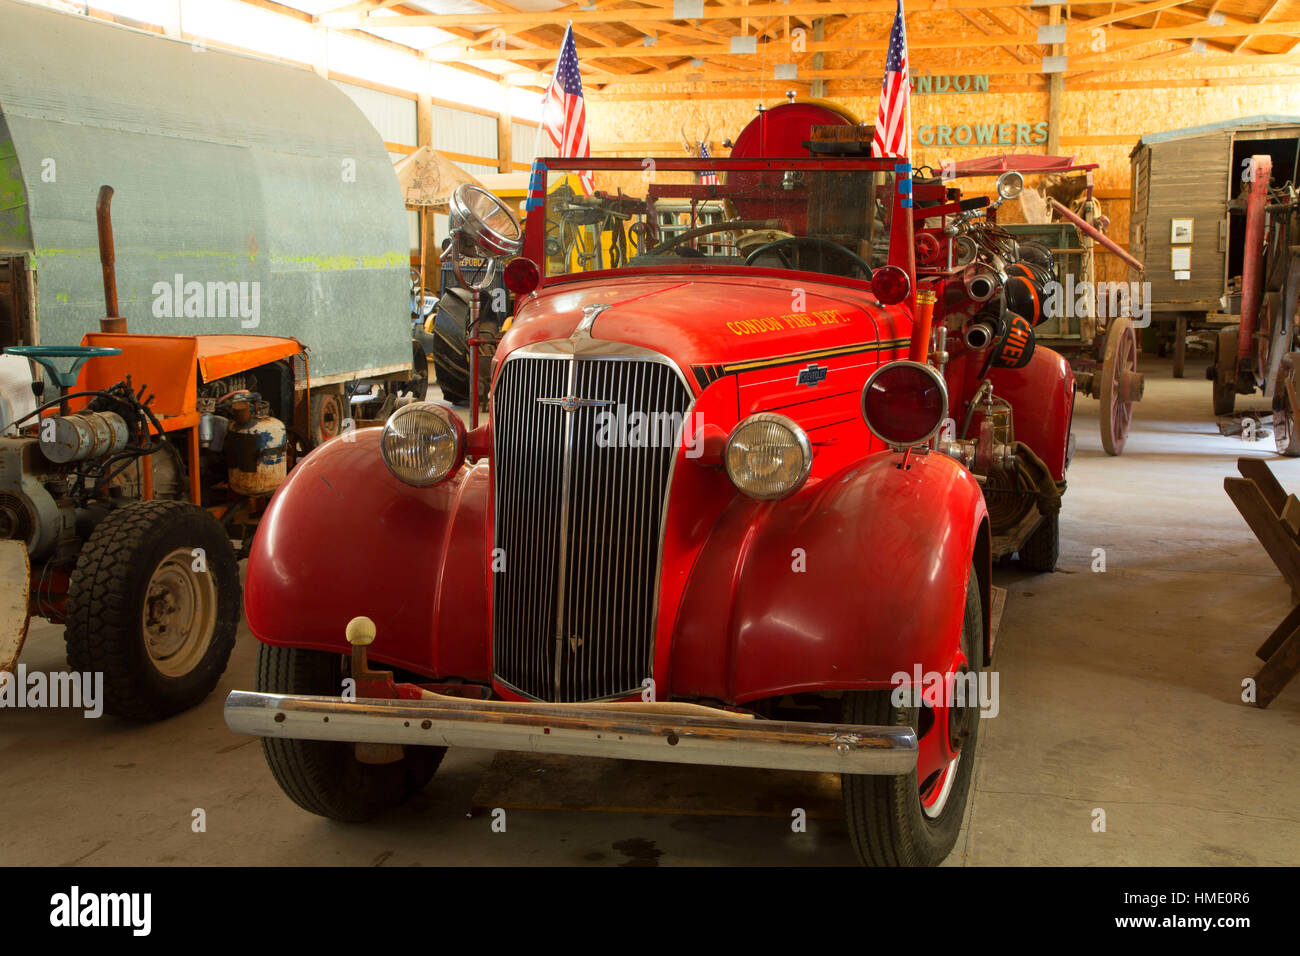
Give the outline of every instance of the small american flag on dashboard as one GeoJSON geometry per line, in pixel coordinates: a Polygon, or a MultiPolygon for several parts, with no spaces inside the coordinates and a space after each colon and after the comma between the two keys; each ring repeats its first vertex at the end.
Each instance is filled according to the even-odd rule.
{"type": "MultiPolygon", "coordinates": [[[[719,183],[717,173],[713,170],[706,170],[701,172],[700,177],[700,185],[717,186],[719,183]]],[[[700,158],[706,160],[711,158],[706,142],[700,142],[700,158]]]]}
{"type": "Polygon", "coordinates": [[[890,35],[883,84],[873,140],[873,155],[910,158],[911,133],[910,118],[910,96],[904,16],[902,0],[897,0],[897,7],[890,35]]]}
{"type": "MultiPolygon", "coordinates": [[[[577,54],[570,23],[565,33],[554,73],[545,95],[543,105],[543,126],[558,151],[559,156],[567,158],[590,158],[590,147],[586,127],[585,104],[577,54]]],[[[590,194],[594,187],[592,175],[590,171],[581,173],[580,177],[585,193],[590,194]]]]}

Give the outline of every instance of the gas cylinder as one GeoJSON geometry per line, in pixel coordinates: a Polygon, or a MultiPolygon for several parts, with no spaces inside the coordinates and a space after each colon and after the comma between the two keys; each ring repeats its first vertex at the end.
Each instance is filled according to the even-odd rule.
{"type": "Polygon", "coordinates": [[[287,429],[283,422],[269,414],[269,404],[260,401],[255,404],[250,402],[238,402],[232,408],[234,422],[229,429],[225,444],[229,462],[228,481],[230,489],[238,494],[253,496],[271,495],[285,479],[287,470],[287,429]]]}

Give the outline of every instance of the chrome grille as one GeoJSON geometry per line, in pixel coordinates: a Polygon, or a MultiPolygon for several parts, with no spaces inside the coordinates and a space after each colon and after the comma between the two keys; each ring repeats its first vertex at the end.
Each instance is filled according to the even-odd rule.
{"type": "Polygon", "coordinates": [[[691,396],[673,366],[659,360],[564,355],[512,357],[501,369],[494,394],[495,548],[500,549],[494,571],[494,669],[498,679],[532,698],[559,701],[593,700],[636,693],[651,672],[660,533],[670,470],[691,396]],[[580,407],[572,411],[536,400],[565,396],[613,402],[612,406],[580,407]],[[644,444],[648,432],[630,433],[638,415],[657,414],[655,440],[644,444]],[[602,426],[602,413],[613,414],[616,427],[602,426]]]}

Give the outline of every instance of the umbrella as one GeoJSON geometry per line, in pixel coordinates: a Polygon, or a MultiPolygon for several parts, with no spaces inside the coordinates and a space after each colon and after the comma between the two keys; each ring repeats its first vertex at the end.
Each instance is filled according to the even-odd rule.
{"type": "Polygon", "coordinates": [[[479,181],[440,153],[425,145],[398,161],[394,167],[402,189],[406,206],[431,208],[435,211],[445,212],[452,192],[460,185],[465,183],[480,185],[479,181]]]}

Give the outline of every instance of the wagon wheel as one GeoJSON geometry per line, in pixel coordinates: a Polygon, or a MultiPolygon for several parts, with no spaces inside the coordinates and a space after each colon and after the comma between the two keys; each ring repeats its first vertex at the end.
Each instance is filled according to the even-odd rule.
{"type": "Polygon", "coordinates": [[[1100,423],[1103,448],[1110,455],[1118,455],[1122,452],[1131,424],[1133,403],[1141,398],[1143,384],[1141,375],[1137,371],[1137,342],[1130,317],[1122,316],[1111,321],[1107,331],[1100,387],[1100,423]]]}
{"type": "Polygon", "coordinates": [[[1300,429],[1297,421],[1294,376],[1295,355],[1290,353],[1281,358],[1274,386],[1272,399],[1274,435],[1278,454],[1292,457],[1300,456],[1300,429]]]}

